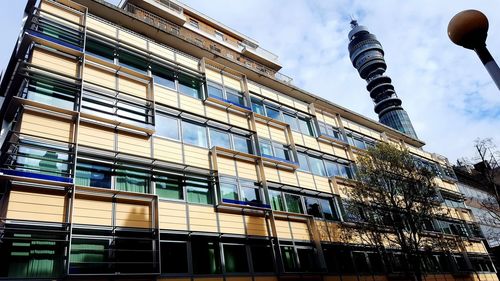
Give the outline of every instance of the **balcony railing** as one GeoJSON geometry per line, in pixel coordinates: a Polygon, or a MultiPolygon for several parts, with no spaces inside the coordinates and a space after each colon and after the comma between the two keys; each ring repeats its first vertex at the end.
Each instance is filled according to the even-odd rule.
{"type": "MultiPolygon", "coordinates": [[[[230,44],[224,40],[224,44],[216,42],[220,41],[213,36],[206,33],[207,37],[210,36],[210,40],[206,40],[204,36],[188,29],[180,26],[146,10],[129,3],[123,8],[135,17],[143,21],[177,37],[190,42],[209,51],[240,65],[247,67],[274,79],[278,80],[285,83],[291,83],[292,79],[291,78],[272,69],[256,61],[241,55],[241,53],[223,45],[226,44],[230,44]]],[[[261,48],[251,49],[255,53],[260,54],[274,62],[277,57],[268,51],[261,48]]],[[[240,51],[244,48],[240,46],[233,46],[240,51]]]]}
{"type": "Polygon", "coordinates": [[[180,6],[168,0],[156,0],[156,2],[158,2],[172,11],[177,13],[179,14],[183,14],[183,8],[180,6]]]}

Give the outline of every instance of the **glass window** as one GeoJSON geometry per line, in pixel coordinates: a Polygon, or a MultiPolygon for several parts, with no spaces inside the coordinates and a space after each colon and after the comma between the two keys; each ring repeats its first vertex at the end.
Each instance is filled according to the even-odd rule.
{"type": "Polygon", "coordinates": [[[226,89],[226,92],[227,100],[232,103],[241,105],[245,106],[245,100],[243,94],[240,93],[236,91],[228,89],[226,89]]]}
{"type": "Polygon", "coordinates": [[[322,160],[318,158],[312,157],[310,155],[309,160],[309,161],[311,168],[311,170],[313,174],[321,176],[325,176],[326,174],[324,165],[322,160]]]}
{"type": "Polygon", "coordinates": [[[161,273],[188,273],[187,243],[183,242],[161,242],[161,273]]]}
{"type": "Polygon", "coordinates": [[[297,249],[298,258],[300,262],[300,271],[305,272],[310,272],[319,270],[318,262],[317,260],[317,256],[313,248],[303,248],[301,247],[297,249]]]}
{"type": "Polygon", "coordinates": [[[180,74],[178,80],[179,78],[179,92],[192,97],[195,98],[200,99],[201,97],[201,89],[200,82],[196,79],[192,77],[186,75],[180,74]]]}
{"type": "Polygon", "coordinates": [[[308,156],[302,153],[298,153],[297,155],[298,155],[299,168],[302,170],[306,171],[310,171],[310,168],[307,160],[308,156]]]}
{"type": "Polygon", "coordinates": [[[195,19],[190,19],[189,22],[190,25],[196,28],[199,28],[199,24],[198,21],[194,20],[195,19]]]}
{"type": "Polygon", "coordinates": [[[338,167],[339,165],[339,176],[346,178],[353,179],[354,177],[353,171],[352,170],[350,166],[346,164],[340,164],[339,162],[338,167]]]}
{"type": "Polygon", "coordinates": [[[290,246],[281,246],[281,252],[283,260],[283,264],[285,271],[289,272],[293,272],[299,270],[298,265],[297,258],[295,254],[294,248],[290,246]]]}
{"type": "Polygon", "coordinates": [[[279,144],[275,144],[274,147],[274,151],[275,155],[274,156],[278,158],[286,160],[291,161],[291,157],[289,149],[285,145],[279,144]]]}
{"type": "Polygon", "coordinates": [[[156,134],[160,136],[166,137],[178,140],[179,138],[179,124],[178,119],[162,115],[157,114],[155,120],[155,126],[156,134]]]}
{"type": "Polygon", "coordinates": [[[28,90],[26,98],[34,101],[63,108],[65,109],[72,110],[74,106],[75,94],[75,90],[68,87],[63,86],[57,81],[52,81],[46,78],[40,77],[39,78],[36,74],[32,74],[33,76],[28,86],[28,90]],[[55,84],[58,83],[59,85],[55,84]]]}
{"type": "Polygon", "coordinates": [[[152,74],[154,83],[173,89],[175,89],[176,88],[175,83],[175,79],[174,72],[171,70],[167,68],[157,65],[158,64],[153,64],[152,69],[152,74]]]}
{"type": "Polygon", "coordinates": [[[307,213],[308,214],[318,218],[322,218],[322,214],[320,205],[318,201],[318,199],[309,197],[304,197],[305,204],[307,213]]]}
{"type": "Polygon", "coordinates": [[[47,175],[60,176],[68,176],[69,170],[67,162],[69,158],[67,153],[59,151],[51,147],[42,146],[42,144],[29,141],[22,141],[23,144],[19,147],[18,154],[16,161],[16,170],[23,170],[29,172],[42,173],[47,175]]]}
{"type": "Polygon", "coordinates": [[[149,175],[145,173],[131,170],[119,169],[116,172],[116,184],[115,189],[117,190],[133,192],[145,193],[149,193],[149,175]]]}
{"type": "Polygon", "coordinates": [[[192,247],[193,270],[194,274],[216,274],[221,272],[220,255],[219,244],[214,240],[209,238],[201,237],[192,237],[192,247]]]}
{"type": "Polygon", "coordinates": [[[224,99],[223,95],[223,91],[220,87],[213,84],[210,84],[207,86],[208,90],[208,96],[217,98],[222,99],[224,99]]]}
{"type": "Polygon", "coordinates": [[[340,174],[339,168],[337,163],[335,162],[324,160],[325,163],[327,174],[330,177],[335,176],[339,176],[340,174]]]}
{"type": "Polygon", "coordinates": [[[262,101],[256,98],[252,97],[251,100],[252,104],[252,108],[253,112],[257,113],[261,115],[265,115],[265,112],[264,107],[262,101]]]}
{"type": "Polygon", "coordinates": [[[260,139],[259,143],[260,147],[260,151],[263,156],[273,156],[272,148],[271,143],[269,140],[260,139]]]}
{"type": "Polygon", "coordinates": [[[275,108],[271,107],[267,105],[266,106],[266,116],[267,116],[274,119],[281,120],[281,115],[279,110],[275,108]]]}
{"type": "Polygon", "coordinates": [[[216,146],[218,146],[226,148],[231,149],[230,140],[229,134],[225,132],[220,131],[210,128],[210,135],[211,147],[216,146]]]}
{"type": "Polygon", "coordinates": [[[183,121],[182,124],[183,135],[183,139],[184,143],[190,144],[202,147],[207,147],[207,135],[206,128],[200,125],[183,121]]]}
{"type": "Polygon", "coordinates": [[[300,128],[301,133],[306,134],[312,136],[314,136],[314,133],[312,125],[310,119],[300,117],[299,116],[298,121],[300,128]]]}
{"type": "Polygon", "coordinates": [[[271,247],[267,246],[263,246],[251,245],[251,252],[253,268],[254,272],[274,272],[274,264],[275,264],[273,256],[271,247]]]}
{"type": "Polygon", "coordinates": [[[187,179],[185,183],[186,186],[187,200],[190,203],[209,204],[213,204],[212,190],[210,186],[207,182],[194,179],[187,179]]]}
{"type": "Polygon", "coordinates": [[[233,135],[234,150],[240,152],[246,153],[253,154],[252,144],[250,139],[246,137],[237,135],[233,135]]]}
{"type": "Polygon", "coordinates": [[[285,211],[283,199],[280,191],[273,190],[269,190],[270,204],[273,210],[280,211],[285,211]]]}
{"type": "Polygon", "coordinates": [[[86,42],[85,51],[91,55],[97,57],[101,59],[109,62],[114,63],[114,47],[108,45],[95,40],[89,38],[86,42]]]}
{"type": "Polygon", "coordinates": [[[75,183],[76,185],[106,188],[111,189],[111,167],[109,166],[87,163],[78,161],[75,179],[75,183]]]}
{"type": "Polygon", "coordinates": [[[146,59],[135,55],[127,51],[121,50],[119,50],[118,53],[119,61],[120,65],[124,66],[139,72],[144,73],[147,71],[149,63],[146,59]]]}
{"type": "Polygon", "coordinates": [[[356,268],[357,271],[361,273],[368,273],[370,272],[370,268],[365,254],[364,252],[353,252],[353,258],[356,268]]]}
{"type": "Polygon", "coordinates": [[[291,129],[297,131],[299,130],[299,127],[297,123],[297,118],[295,116],[288,114],[285,113],[283,114],[284,118],[284,122],[290,125],[291,129]]]}
{"type": "Polygon", "coordinates": [[[242,196],[241,200],[247,202],[261,203],[260,196],[259,189],[252,183],[244,183],[246,184],[242,184],[241,191],[241,196],[242,196]]]}
{"type": "Polygon", "coordinates": [[[333,210],[333,207],[330,200],[326,199],[318,199],[318,203],[319,202],[321,206],[321,210],[325,219],[332,220],[338,220],[338,218],[336,214],[333,210]]]}
{"type": "Polygon", "coordinates": [[[246,249],[245,245],[232,245],[224,244],[223,247],[225,267],[226,272],[231,273],[240,273],[249,271],[246,249]]]}
{"type": "Polygon", "coordinates": [[[287,209],[288,212],[299,213],[304,213],[303,211],[302,204],[300,196],[286,193],[285,196],[286,205],[287,209]]]}
{"type": "Polygon", "coordinates": [[[238,200],[238,187],[236,183],[233,183],[221,182],[220,185],[221,198],[224,199],[234,200],[238,200]]]}
{"type": "Polygon", "coordinates": [[[173,199],[182,200],[184,199],[182,181],[180,177],[172,176],[160,176],[155,178],[156,194],[161,198],[173,199]]]}

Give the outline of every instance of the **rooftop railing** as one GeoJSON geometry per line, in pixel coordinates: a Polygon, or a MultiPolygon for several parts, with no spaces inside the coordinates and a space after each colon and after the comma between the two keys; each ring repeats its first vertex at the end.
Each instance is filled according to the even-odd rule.
{"type": "Polygon", "coordinates": [[[154,0],[157,2],[161,4],[167,8],[179,14],[183,14],[183,8],[180,6],[168,0],[154,0]]]}

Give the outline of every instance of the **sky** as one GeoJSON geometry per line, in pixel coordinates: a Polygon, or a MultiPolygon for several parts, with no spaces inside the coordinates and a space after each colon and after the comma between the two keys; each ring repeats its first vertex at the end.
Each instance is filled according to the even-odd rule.
{"type": "MultiPolygon", "coordinates": [[[[471,1],[467,0],[381,0],[377,1],[347,0],[324,1],[318,0],[182,0],[185,4],[238,31],[258,41],[261,47],[277,54],[283,67],[281,72],[293,78],[293,84],[308,91],[375,120],[377,116],[373,110],[373,104],[365,87],[366,83],[352,66],[347,51],[350,16],[354,16],[360,24],[367,26],[370,32],[376,35],[383,47],[388,68],[386,74],[391,77],[397,93],[403,101],[403,106],[408,113],[419,138],[425,142],[425,150],[446,156],[453,164],[457,158],[472,157],[474,153],[473,144],[476,138],[492,138],[500,149],[500,93],[475,53],[451,43],[447,35],[448,22],[458,12],[467,9],[481,10],[489,19],[490,29],[486,43],[494,58],[500,62],[500,2],[496,0],[471,1]]],[[[25,0],[15,0],[0,10],[0,33],[4,36],[0,46],[0,70],[5,68],[19,32],[25,0]]],[[[119,0],[108,1],[117,5],[119,0]]]]}

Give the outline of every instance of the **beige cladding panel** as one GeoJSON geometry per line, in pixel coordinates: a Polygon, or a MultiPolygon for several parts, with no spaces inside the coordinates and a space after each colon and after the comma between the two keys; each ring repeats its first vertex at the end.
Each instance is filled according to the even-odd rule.
{"type": "Polygon", "coordinates": [[[203,168],[208,169],[211,167],[210,163],[209,154],[209,150],[204,148],[197,147],[189,145],[185,145],[183,146],[184,150],[184,160],[186,165],[188,165],[203,168]]]}
{"type": "Polygon", "coordinates": [[[152,227],[151,221],[150,208],[149,206],[136,204],[124,203],[116,203],[116,220],[116,226],[123,227],[148,228],[152,227]]]}
{"type": "Polygon", "coordinates": [[[256,130],[259,137],[261,137],[269,139],[270,137],[270,135],[269,130],[267,125],[259,122],[257,122],[255,123],[256,127],[256,130]]]}
{"type": "Polygon", "coordinates": [[[292,131],[292,134],[293,140],[296,145],[300,145],[305,146],[304,141],[302,137],[302,134],[298,133],[299,132],[292,131]]]}
{"type": "Polygon", "coordinates": [[[9,200],[7,207],[7,211],[6,218],[14,220],[28,220],[37,221],[56,222],[61,223],[65,221],[65,197],[62,195],[55,195],[11,190],[9,200]]]}
{"type": "Polygon", "coordinates": [[[166,47],[160,45],[149,41],[149,49],[153,54],[167,59],[171,61],[175,61],[174,52],[166,47]]]}
{"type": "Polygon", "coordinates": [[[236,161],[236,165],[237,169],[238,177],[251,180],[258,181],[258,177],[256,163],[249,162],[243,161],[236,161]]]}
{"type": "Polygon", "coordinates": [[[304,141],[304,146],[317,150],[321,149],[320,148],[317,139],[313,137],[305,135],[303,135],[304,141]]]}
{"type": "Polygon", "coordinates": [[[202,101],[182,94],[179,95],[180,104],[180,108],[189,112],[194,113],[200,115],[205,115],[204,106],[202,101]]]}
{"type": "Polygon", "coordinates": [[[253,281],[253,278],[251,277],[227,277],[226,276],[225,281],[253,281]]]}
{"type": "Polygon", "coordinates": [[[276,231],[277,233],[278,238],[283,239],[292,239],[292,237],[290,229],[289,222],[285,220],[275,220],[276,231]]]}
{"type": "Polygon", "coordinates": [[[283,144],[287,144],[289,143],[286,136],[285,131],[283,128],[278,128],[271,126],[269,126],[269,128],[272,140],[275,141],[279,142],[283,144]]]}
{"type": "Polygon", "coordinates": [[[31,63],[37,66],[45,68],[52,71],[73,77],[78,77],[78,64],[76,60],[60,55],[44,49],[36,48],[33,50],[31,63]]]}
{"type": "Polygon", "coordinates": [[[118,151],[121,152],[137,155],[145,157],[151,157],[150,146],[150,141],[149,137],[121,132],[118,135],[118,151]]]}
{"type": "Polygon", "coordinates": [[[299,110],[310,113],[310,111],[308,105],[305,103],[295,100],[294,103],[294,107],[299,110]]]}
{"type": "Polygon", "coordinates": [[[219,218],[220,232],[223,233],[234,234],[238,234],[245,235],[245,224],[243,219],[244,217],[240,214],[219,213],[219,218]]]}
{"type": "Polygon", "coordinates": [[[227,87],[236,90],[240,92],[242,91],[242,81],[238,79],[236,79],[227,75],[224,75],[223,80],[224,78],[224,83],[225,87],[227,87]]]}
{"type": "Polygon", "coordinates": [[[112,73],[103,69],[93,66],[86,64],[83,71],[84,75],[84,80],[94,84],[112,89],[116,89],[116,76],[112,73]]]}
{"type": "MultiPolygon", "coordinates": [[[[42,11],[45,11],[49,13],[57,15],[57,16],[65,19],[73,23],[80,24],[82,23],[82,16],[79,14],[70,10],[69,8],[67,9],[60,7],[59,7],[54,3],[53,3],[46,1],[42,1],[40,7],[42,11]]],[[[58,21],[62,23],[61,20],[53,16],[46,13],[45,14],[45,15],[58,21]]]]}
{"type": "Polygon", "coordinates": [[[292,231],[294,240],[311,240],[311,236],[309,232],[309,228],[307,223],[305,222],[297,222],[291,221],[290,224],[292,231]]]}
{"type": "Polygon", "coordinates": [[[338,128],[339,126],[339,125],[336,118],[330,117],[330,116],[325,114],[324,117],[324,119],[325,123],[338,128]]]}
{"type": "Polygon", "coordinates": [[[338,147],[340,146],[333,145],[333,149],[334,153],[332,153],[336,156],[337,156],[341,157],[345,159],[349,159],[347,151],[342,147],[338,147]]]}
{"type": "Polygon", "coordinates": [[[334,151],[333,146],[329,143],[324,142],[322,141],[318,141],[319,149],[321,151],[325,153],[326,153],[334,155],[334,151]]]}
{"type": "Polygon", "coordinates": [[[330,186],[330,182],[328,178],[314,175],[314,178],[316,185],[317,190],[322,192],[331,193],[332,193],[332,190],[330,186]]]}
{"type": "Polygon", "coordinates": [[[245,217],[245,222],[247,231],[247,235],[256,236],[268,236],[267,224],[266,221],[265,217],[252,216],[248,215],[246,216],[245,217]]]}
{"type": "Polygon", "coordinates": [[[225,157],[217,157],[217,166],[219,174],[224,175],[236,176],[236,167],[235,162],[233,159],[225,157]]]}
{"type": "Polygon", "coordinates": [[[465,243],[464,241],[466,251],[470,253],[487,253],[487,251],[483,243],[483,242],[466,241],[465,243]]]}
{"type": "Polygon", "coordinates": [[[216,214],[212,206],[207,206],[189,205],[189,231],[214,232],[218,232],[217,227],[217,219],[216,214]]]}
{"type": "Polygon", "coordinates": [[[275,100],[275,101],[278,100],[278,97],[276,92],[270,90],[265,88],[261,88],[261,92],[262,96],[263,96],[270,99],[275,100]]]}
{"type": "Polygon", "coordinates": [[[185,203],[179,203],[159,201],[159,213],[160,229],[181,230],[188,230],[186,206],[185,203]]]}
{"type": "Polygon", "coordinates": [[[281,170],[278,170],[281,183],[293,186],[299,186],[296,175],[291,171],[283,170],[279,169],[281,170]]]}
{"type": "Polygon", "coordinates": [[[229,118],[229,123],[232,125],[240,127],[245,129],[249,129],[249,124],[248,119],[246,115],[240,114],[233,112],[230,111],[228,114],[229,118]]]}
{"type": "Polygon", "coordinates": [[[275,167],[264,166],[264,171],[266,180],[269,181],[280,182],[279,178],[278,171],[275,167]]]}
{"type": "Polygon", "coordinates": [[[206,78],[211,81],[221,84],[223,83],[222,80],[222,76],[220,72],[212,70],[213,69],[207,68],[205,71],[206,78]]]}
{"type": "Polygon", "coordinates": [[[142,83],[133,79],[125,77],[126,76],[120,76],[118,80],[119,91],[144,99],[148,98],[147,84],[142,83]]]}
{"type": "Polygon", "coordinates": [[[228,116],[227,112],[223,109],[219,107],[208,105],[204,108],[206,108],[206,116],[208,117],[224,123],[228,123],[228,116]]]}
{"type": "Polygon", "coordinates": [[[103,127],[97,125],[84,123],[80,123],[78,131],[78,144],[83,145],[109,150],[114,150],[115,134],[114,130],[109,128],[103,127]]]}
{"type": "Polygon", "coordinates": [[[248,83],[247,86],[249,91],[259,94],[261,93],[260,89],[261,89],[260,87],[252,83],[248,83]]]}
{"type": "Polygon", "coordinates": [[[255,278],[254,276],[254,281],[278,281],[278,278],[273,276],[256,276],[255,278]]]}
{"type": "Polygon", "coordinates": [[[177,55],[176,53],[176,60],[179,64],[184,66],[195,70],[199,70],[199,61],[197,60],[186,56],[178,53],[177,55]]]}
{"type": "Polygon", "coordinates": [[[156,137],[154,140],[154,158],[169,162],[183,163],[182,146],[180,142],[156,137]]]}
{"type": "Polygon", "coordinates": [[[22,117],[21,130],[20,128],[21,133],[29,134],[35,136],[53,139],[66,142],[72,142],[72,124],[70,120],[65,119],[57,117],[36,112],[29,111],[25,111],[22,117]]]}
{"type": "Polygon", "coordinates": [[[118,38],[120,41],[133,46],[136,47],[143,49],[147,49],[147,41],[144,39],[138,36],[128,32],[122,31],[124,30],[119,30],[118,33],[118,38]]]}
{"type": "Polygon", "coordinates": [[[282,94],[279,94],[278,97],[278,101],[281,103],[293,108],[294,106],[294,101],[293,99],[282,94]]]}
{"type": "Polygon", "coordinates": [[[86,21],[87,25],[87,29],[94,30],[103,34],[110,38],[116,38],[117,34],[117,29],[113,26],[89,17],[88,16],[86,21]]]}
{"type": "Polygon", "coordinates": [[[315,186],[314,178],[312,174],[298,171],[296,173],[299,183],[299,185],[300,187],[309,189],[314,190],[316,189],[316,184],[315,186]]]}
{"type": "Polygon", "coordinates": [[[102,201],[87,199],[83,199],[77,197],[74,202],[72,222],[78,224],[99,225],[108,226],[112,226],[112,202],[102,201]]]}
{"type": "Polygon", "coordinates": [[[177,92],[174,91],[165,87],[164,87],[156,85],[154,87],[155,103],[161,104],[173,107],[178,107],[178,96],[177,92]]]}

